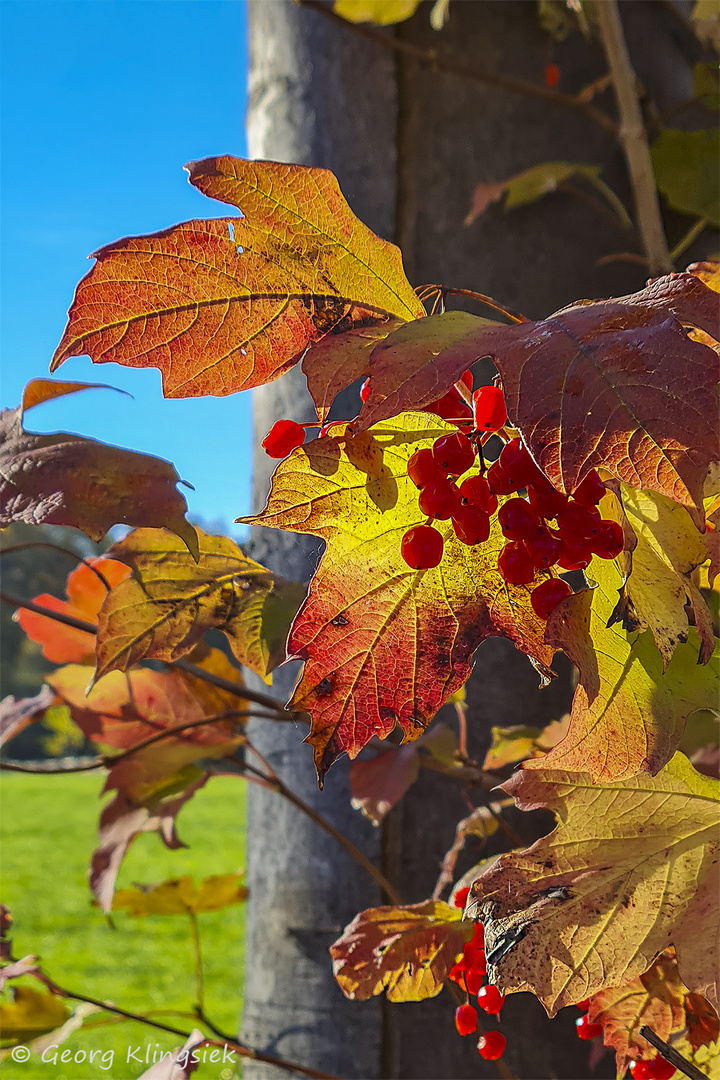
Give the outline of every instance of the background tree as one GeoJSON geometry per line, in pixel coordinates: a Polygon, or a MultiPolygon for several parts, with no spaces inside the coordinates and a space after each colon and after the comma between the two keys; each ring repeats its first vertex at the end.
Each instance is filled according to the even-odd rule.
{"type": "MultiPolygon", "coordinates": [[[[629,208],[633,203],[604,52],[595,23],[581,31],[565,3],[486,0],[451,4],[449,20],[439,34],[431,28],[427,2],[409,20],[389,29],[351,27],[314,0],[250,0],[251,73],[248,127],[250,156],[331,168],[355,213],[375,231],[401,245],[409,280],[481,291],[535,319],[579,298],[618,295],[640,288],[648,274],[640,235],[624,229],[615,213],[582,178],[563,184],[541,203],[506,212],[498,202],[467,227],[464,223],[477,183],[496,184],[545,161],[600,166],[602,178],[629,208]],[[567,102],[592,84],[582,102],[567,102]]],[[[375,888],[328,838],[259,788],[249,794],[249,905],[244,1036],[253,1045],[269,1045],[288,1056],[345,1077],[469,1077],[496,1075],[495,1064],[480,1062],[472,1040],[458,1040],[447,995],[413,1006],[391,1006],[383,999],[360,1005],[344,1001],[331,976],[326,947],[358,909],[382,902],[375,888]]],[[[468,805],[446,778],[425,771],[378,831],[350,809],[346,763],[336,764],[319,794],[302,730],[255,730],[253,738],[280,773],[379,864],[407,902],[430,896],[441,860],[468,805]]],[[[542,692],[530,663],[504,638],[484,642],[468,687],[470,755],[482,759],[492,725],[542,724],[565,713],[572,698],[568,665],[559,664],[560,678],[542,692]]],[[[631,58],[642,87],[646,118],[656,123],[663,112],[693,97],[692,66],[702,52],[687,19],[692,5],[626,0],[620,6],[631,58]]],[[[507,1066],[519,1077],[589,1075],[587,1046],[573,1037],[574,1015],[550,1021],[531,995],[513,995],[503,1010],[507,1066]]],[[[279,381],[255,390],[255,510],[262,509],[273,464],[258,447],[261,438],[279,416],[309,421],[314,414],[298,367],[279,381]]],[[[255,529],[252,556],[284,576],[308,579],[317,561],[317,543],[291,534],[255,529]]],[[[527,841],[548,824],[519,814],[513,820],[527,841]]],[[[688,218],[667,218],[671,247],[686,233],[688,218]]],[[[717,236],[710,233],[685,252],[685,262],[708,252],[717,236]]],[[[278,696],[286,696],[294,679],[285,668],[274,681],[278,696]]],[[[247,1063],[248,1076],[271,1076],[263,1065],[247,1063]]],[[[614,1075],[608,1055],[593,1075],[614,1075]]],[[[343,415],[352,416],[356,404],[346,396],[343,415]]],[[[679,119],[693,127],[693,113],[684,111],[679,119]]]]}

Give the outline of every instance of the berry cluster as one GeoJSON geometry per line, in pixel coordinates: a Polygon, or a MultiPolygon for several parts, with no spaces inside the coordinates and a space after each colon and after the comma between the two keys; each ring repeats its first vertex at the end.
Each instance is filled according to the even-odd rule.
{"type": "MultiPolygon", "coordinates": [[[[594,554],[607,559],[616,557],[624,547],[623,528],[615,521],[602,519],[596,507],[606,490],[596,471],[592,469],[570,497],[557,490],[536,464],[519,438],[506,442],[498,460],[485,473],[482,459],[479,473],[466,478],[458,486],[457,479],[475,464],[476,444],[481,436],[507,420],[501,389],[493,386],[482,388],[473,395],[475,430],[471,439],[459,432],[439,437],[430,449],[417,450],[408,461],[408,475],[419,491],[419,508],[427,517],[426,523],[406,531],[400,547],[404,559],[412,569],[430,569],[441,563],[444,543],[442,534],[432,525],[435,520],[451,520],[457,538],[467,545],[482,543],[489,538],[491,516],[496,512],[502,533],[507,541],[498,558],[498,570],[508,584],[529,585],[539,571],[549,571],[557,565],[563,572],[587,568],[594,554]],[[507,497],[498,511],[498,497],[507,497]],[[556,528],[548,526],[554,519],[556,528]]],[[[545,619],[572,590],[565,580],[550,576],[533,589],[530,600],[537,616],[545,619]]]]}
{"type": "MultiPolygon", "coordinates": [[[[484,946],[484,931],[482,923],[476,923],[472,940],[465,945],[461,959],[452,967],[448,977],[462,988],[468,996],[476,996],[478,1005],[487,1014],[498,1015],[506,998],[494,984],[483,985],[487,973],[484,946]]],[[[477,1046],[480,1056],[487,1060],[500,1059],[507,1043],[505,1037],[500,1031],[494,1030],[480,1034],[477,1046]]],[[[458,1033],[463,1036],[475,1033],[478,1026],[478,1010],[468,1001],[456,1009],[455,1022],[458,1033]]],[[[470,888],[461,888],[455,895],[454,902],[457,907],[464,908],[470,888]]]]}

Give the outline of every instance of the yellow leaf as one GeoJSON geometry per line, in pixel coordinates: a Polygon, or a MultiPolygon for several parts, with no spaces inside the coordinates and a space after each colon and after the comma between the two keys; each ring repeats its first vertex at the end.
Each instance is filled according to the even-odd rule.
{"type": "Polygon", "coordinates": [[[190,876],[165,881],[156,885],[141,885],[134,888],[118,890],[113,899],[112,910],[127,910],[130,916],[137,917],[149,915],[192,914],[222,910],[226,907],[241,903],[248,895],[242,883],[242,874],[231,873],[220,875],[212,875],[202,880],[197,888],[190,876]]]}
{"type": "Polygon", "coordinates": [[[353,23],[371,22],[380,25],[388,25],[404,21],[411,17],[419,6],[420,0],[335,0],[334,10],[336,14],[353,23]]]}
{"type": "Polygon", "coordinates": [[[488,976],[505,994],[529,990],[537,995],[550,1015],[609,986],[619,985],[645,973],[659,952],[672,943],[676,949],[679,975],[688,987],[710,998],[716,993],[719,902],[717,883],[720,782],[698,774],[682,754],[676,754],[668,766],[654,778],[644,775],[601,786],[592,784],[587,774],[523,767],[503,786],[522,810],[548,808],[560,819],[556,829],[527,850],[505,854],[473,884],[466,914],[484,921],[488,976]]]}
{"type": "Polygon", "coordinates": [[[41,992],[30,987],[18,986],[13,989],[14,1002],[0,1002],[0,1038],[15,1043],[21,1043],[61,1026],[71,1015],[70,1011],[59,997],[51,993],[41,992]]]}

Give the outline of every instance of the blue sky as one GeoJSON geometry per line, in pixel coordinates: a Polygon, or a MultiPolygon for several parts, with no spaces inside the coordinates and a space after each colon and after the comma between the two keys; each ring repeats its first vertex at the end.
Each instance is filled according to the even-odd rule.
{"type": "MultiPolygon", "coordinates": [[[[1,292],[2,406],[18,405],[24,384],[31,378],[47,376],[50,357],[61,336],[76,283],[92,266],[86,257],[98,247],[121,236],[151,232],[190,218],[223,216],[226,208],[191,189],[181,166],[189,160],[220,153],[245,154],[246,12],[243,0],[1,0],[2,40],[1,292]]],[[[70,358],[57,373],[58,378],[108,383],[132,392],[134,400],[106,391],[90,391],[33,409],[25,423],[34,431],[68,430],[167,458],[197,490],[184,489],[191,513],[237,534],[232,518],[249,511],[251,420],[249,394],[166,402],[162,397],[159,371],[127,369],[114,364],[92,365],[87,358],[70,358]]]]}

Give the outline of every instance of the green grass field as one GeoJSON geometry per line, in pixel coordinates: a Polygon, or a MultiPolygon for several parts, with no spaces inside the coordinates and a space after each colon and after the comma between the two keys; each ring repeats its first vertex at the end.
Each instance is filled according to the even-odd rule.
{"type": "MultiPolygon", "coordinates": [[[[0,898],[13,913],[13,953],[19,958],[31,952],[40,956],[43,967],[62,987],[107,1000],[135,1012],[172,1009],[188,1015],[195,999],[194,971],[186,918],[182,916],[129,917],[124,911],[114,913],[115,930],[108,926],[101,912],[92,906],[87,881],[87,863],[95,844],[102,778],[95,773],[48,776],[3,773],[0,785],[0,898]]],[[[140,836],[131,847],[119,874],[118,887],[191,874],[197,882],[204,876],[245,868],[245,783],[232,777],[215,777],[182,809],[177,830],[189,849],[169,852],[156,834],[140,836]]],[[[133,1080],[146,1070],[145,1055],[180,1046],[182,1040],[132,1021],[92,1028],[93,1017],[57,1051],[115,1051],[111,1065],[107,1055],[103,1069],[96,1054],[93,1063],[43,1063],[35,1054],[23,1065],[6,1058],[0,1067],[6,1080],[94,1080],[98,1077],[133,1080]],[[144,1061],[127,1058],[129,1047],[144,1061]]],[[[244,940],[244,909],[243,905],[199,916],[205,973],[206,1011],[222,1031],[236,1032],[242,999],[244,940]]],[[[194,1075],[199,1080],[227,1080],[241,1073],[235,1057],[233,1065],[202,1063],[194,1075]]],[[[169,1015],[156,1017],[189,1032],[193,1024],[191,1016],[169,1015]]],[[[33,979],[22,982],[39,987],[33,979]]]]}

